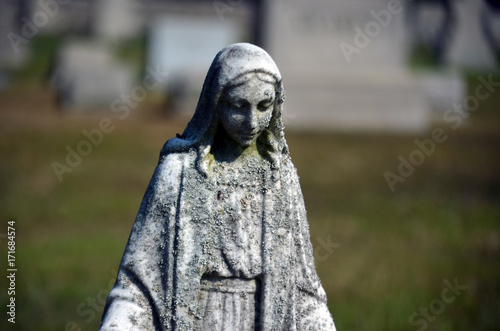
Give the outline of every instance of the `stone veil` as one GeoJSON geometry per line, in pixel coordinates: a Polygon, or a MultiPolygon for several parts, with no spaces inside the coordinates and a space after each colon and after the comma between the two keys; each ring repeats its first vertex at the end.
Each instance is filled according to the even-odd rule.
{"type": "Polygon", "coordinates": [[[100,330],[206,330],[208,324],[202,322],[207,315],[207,300],[201,297],[210,285],[217,284],[215,290],[226,293],[244,287],[247,281],[251,286],[237,295],[235,310],[244,309],[246,291],[254,295],[250,302],[257,302],[254,314],[235,313],[238,318],[247,317],[250,321],[229,321],[230,308],[223,308],[212,318],[227,319],[223,322],[215,321],[215,329],[236,330],[245,325],[252,330],[336,330],[326,303],[326,295],[315,270],[306,212],[297,173],[291,161],[283,130],[281,114],[284,100],[284,93],[280,73],[271,57],[262,48],[249,44],[241,43],[228,46],[217,54],[207,74],[195,113],[182,135],[167,141],[160,154],[160,159],[147,189],[134,224],[123,256],[115,285],[108,297],[100,330]],[[276,85],[272,116],[266,129],[257,139],[258,149],[266,162],[251,162],[243,167],[224,163],[218,164],[211,156],[211,148],[220,126],[218,111],[224,91],[243,76],[251,73],[264,76],[276,85]],[[259,234],[245,247],[247,235],[259,234]],[[245,226],[246,215],[251,215],[253,222],[245,226]]]}

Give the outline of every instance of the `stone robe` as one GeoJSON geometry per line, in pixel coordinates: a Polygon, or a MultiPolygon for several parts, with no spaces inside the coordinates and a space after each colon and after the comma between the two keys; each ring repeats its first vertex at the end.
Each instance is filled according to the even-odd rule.
{"type": "MultiPolygon", "coordinates": [[[[122,260],[116,284],[109,295],[100,330],[195,330],[203,318],[201,314],[205,309],[200,298],[201,277],[221,268],[221,244],[220,236],[225,226],[216,215],[221,211],[213,210],[221,193],[213,181],[203,176],[195,166],[196,154],[193,150],[187,153],[173,153],[166,156],[156,169],[141,206],[122,260]]],[[[292,163],[288,160],[282,164],[282,171],[276,172],[279,178],[270,178],[262,189],[262,200],[264,205],[262,223],[262,251],[261,288],[260,321],[257,330],[334,330],[333,321],[326,305],[326,296],[315,270],[305,210],[296,172],[292,163]]]]}

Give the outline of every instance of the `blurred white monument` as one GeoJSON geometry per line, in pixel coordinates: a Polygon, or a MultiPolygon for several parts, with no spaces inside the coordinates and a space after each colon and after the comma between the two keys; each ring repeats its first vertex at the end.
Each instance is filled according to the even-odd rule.
{"type": "Polygon", "coordinates": [[[168,15],[164,18],[158,20],[151,25],[149,31],[147,54],[148,65],[155,68],[159,66],[162,72],[166,72],[168,75],[163,88],[168,89],[170,96],[178,99],[174,101],[183,105],[175,107],[193,111],[196,102],[196,98],[200,93],[206,71],[217,52],[227,45],[238,41],[244,28],[230,19],[221,20],[218,16],[199,17],[188,15],[182,16],[168,15]]]}
{"type": "Polygon", "coordinates": [[[151,25],[148,52],[148,62],[150,66],[155,66],[159,65],[163,71],[167,71],[172,75],[206,72],[215,54],[222,48],[238,39],[239,35],[237,27],[233,26],[230,21],[223,21],[211,18],[181,17],[176,17],[172,16],[156,22],[151,25]]]}
{"type": "Polygon", "coordinates": [[[114,58],[111,50],[108,46],[94,42],[71,41],[64,44],[58,52],[55,61],[54,70],[50,81],[58,94],[60,106],[73,111],[98,107],[102,107],[109,110],[112,102],[123,95],[129,94],[134,84],[133,71],[128,67],[118,64],[114,58]]]}
{"type": "Polygon", "coordinates": [[[141,34],[142,20],[138,10],[140,8],[138,3],[134,0],[97,0],[94,8],[95,12],[94,17],[94,31],[97,36],[111,40],[131,38],[141,34]]]}
{"type": "Polygon", "coordinates": [[[287,91],[286,124],[292,127],[346,130],[384,130],[400,132],[417,132],[427,129],[429,121],[429,108],[416,80],[406,68],[407,49],[402,2],[381,0],[341,0],[337,1],[317,0],[268,0],[267,35],[265,46],[280,68],[287,91]]]}
{"type": "Polygon", "coordinates": [[[446,55],[447,61],[450,65],[457,67],[461,67],[483,69],[491,69],[496,67],[496,62],[495,55],[489,46],[481,24],[483,19],[483,11],[488,11],[487,5],[484,1],[474,0],[452,1],[454,11],[456,16],[456,28],[452,36],[450,46],[446,55]]]}
{"type": "Polygon", "coordinates": [[[22,37],[18,20],[22,14],[17,6],[5,0],[0,0],[0,68],[13,68],[22,66],[28,59],[30,54],[27,42],[19,41],[22,37]],[[13,34],[20,39],[13,39],[13,34]]]}

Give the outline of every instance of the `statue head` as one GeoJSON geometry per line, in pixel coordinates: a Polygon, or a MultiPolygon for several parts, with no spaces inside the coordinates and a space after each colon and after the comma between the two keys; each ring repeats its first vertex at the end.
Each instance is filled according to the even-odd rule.
{"type": "Polygon", "coordinates": [[[181,136],[168,140],[161,152],[161,157],[171,152],[185,151],[193,148],[197,149],[199,164],[201,171],[207,167],[202,162],[209,153],[217,131],[223,129],[231,139],[244,146],[257,142],[257,147],[262,156],[268,159],[275,167],[279,167],[282,154],[288,155],[288,149],[284,136],[281,115],[284,98],[284,94],[280,73],[273,60],[262,48],[246,43],[238,43],[226,47],[218,53],[212,63],[205,79],[196,110],[192,118],[181,136]]]}

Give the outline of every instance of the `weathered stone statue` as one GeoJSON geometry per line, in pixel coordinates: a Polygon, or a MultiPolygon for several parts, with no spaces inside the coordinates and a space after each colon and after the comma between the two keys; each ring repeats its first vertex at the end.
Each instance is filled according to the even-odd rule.
{"type": "Polygon", "coordinates": [[[195,114],[182,135],[167,141],[161,152],[159,162],[144,197],[123,256],[116,283],[108,298],[100,330],[336,330],[326,304],[326,295],[315,270],[305,209],[297,174],[290,158],[284,135],[281,114],[284,98],[281,76],[274,62],[264,50],[249,44],[233,44],[218,53],[208,72],[195,114]]]}

